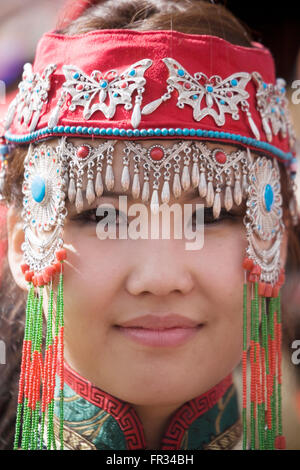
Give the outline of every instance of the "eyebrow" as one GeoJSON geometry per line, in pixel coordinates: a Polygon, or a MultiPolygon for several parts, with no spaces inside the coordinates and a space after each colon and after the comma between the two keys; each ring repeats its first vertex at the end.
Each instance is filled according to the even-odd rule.
{"type": "MultiPolygon", "coordinates": [[[[125,195],[131,200],[133,200],[133,197],[131,193],[129,194],[127,194],[127,192],[122,193],[111,191],[104,190],[103,194],[100,196],[101,198],[106,197],[118,198],[120,196],[125,195]]],[[[198,193],[198,188],[194,188],[192,192],[184,192],[183,190],[181,198],[177,198],[179,199],[183,199],[184,201],[194,199],[192,198],[199,197],[200,199],[199,191],[198,193]]]]}

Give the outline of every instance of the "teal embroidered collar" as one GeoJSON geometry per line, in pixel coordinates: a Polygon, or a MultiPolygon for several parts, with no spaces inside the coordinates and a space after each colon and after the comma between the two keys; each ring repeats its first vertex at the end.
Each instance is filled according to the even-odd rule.
{"type": "MultiPolygon", "coordinates": [[[[130,450],[147,449],[142,422],[131,405],[101,390],[77,374],[69,365],[65,364],[64,405],[64,444],[66,449],[130,450]]],[[[198,396],[187,402],[174,412],[170,419],[161,442],[160,450],[169,450],[232,449],[240,439],[242,430],[238,410],[237,394],[231,374],[207,392],[198,396]]],[[[55,416],[55,432],[58,433],[59,400],[58,402],[59,391],[57,387],[54,412],[55,416]]]]}

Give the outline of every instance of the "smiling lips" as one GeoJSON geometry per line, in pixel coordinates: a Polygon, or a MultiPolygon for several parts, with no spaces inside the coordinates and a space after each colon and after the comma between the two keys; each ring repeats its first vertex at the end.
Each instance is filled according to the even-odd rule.
{"type": "Polygon", "coordinates": [[[138,317],[116,326],[121,334],[141,344],[154,347],[160,347],[177,346],[182,344],[195,335],[203,325],[195,321],[177,314],[159,315],[155,314],[151,314],[138,317]]]}

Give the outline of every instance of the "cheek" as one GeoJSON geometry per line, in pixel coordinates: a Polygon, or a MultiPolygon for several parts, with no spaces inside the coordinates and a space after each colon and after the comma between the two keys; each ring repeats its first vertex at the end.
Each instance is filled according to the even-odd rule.
{"type": "Polygon", "coordinates": [[[220,305],[221,310],[227,310],[227,315],[234,315],[237,306],[242,307],[242,296],[244,277],[244,272],[242,266],[242,262],[246,252],[247,242],[244,229],[242,224],[232,227],[226,227],[221,230],[212,232],[207,231],[204,241],[203,253],[199,269],[203,278],[200,285],[205,286],[207,298],[214,304],[220,305]]]}

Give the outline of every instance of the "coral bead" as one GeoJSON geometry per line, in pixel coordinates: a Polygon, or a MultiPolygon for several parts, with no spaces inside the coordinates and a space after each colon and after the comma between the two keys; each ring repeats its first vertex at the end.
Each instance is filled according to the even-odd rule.
{"type": "Polygon", "coordinates": [[[254,274],[258,275],[258,277],[261,273],[261,267],[258,265],[254,265],[252,269],[251,268],[251,273],[254,274]]]}
{"type": "Polygon", "coordinates": [[[67,256],[66,249],[61,249],[56,252],[56,257],[58,261],[62,261],[66,259],[67,256]]]}
{"type": "Polygon", "coordinates": [[[263,282],[259,282],[258,289],[258,293],[260,296],[264,296],[265,289],[266,285],[267,284],[263,282]]]}
{"type": "Polygon", "coordinates": [[[46,267],[44,271],[47,275],[48,277],[49,275],[50,279],[54,277],[56,272],[56,270],[53,266],[49,266],[47,267],[46,267]]]}
{"type": "Polygon", "coordinates": [[[273,288],[271,297],[275,298],[278,297],[280,287],[278,284],[273,287],[273,288]]]}
{"type": "Polygon", "coordinates": [[[58,261],[52,264],[52,265],[55,269],[57,273],[65,272],[64,271],[64,267],[63,263],[62,263],[58,261]]]}
{"type": "Polygon", "coordinates": [[[251,259],[246,257],[245,259],[244,257],[243,263],[243,267],[245,270],[249,270],[250,271],[254,265],[253,259],[252,261],[251,259]]]}
{"type": "Polygon", "coordinates": [[[286,448],[286,441],[284,436],[276,436],[275,441],[275,448],[279,450],[282,450],[286,448]]]}
{"type": "Polygon", "coordinates": [[[21,267],[22,273],[25,274],[25,272],[29,270],[29,265],[27,264],[22,264],[21,267]]]}
{"type": "Polygon", "coordinates": [[[157,161],[161,160],[164,156],[164,150],[159,147],[155,147],[150,150],[150,156],[153,160],[157,161]]]}
{"type": "Polygon", "coordinates": [[[216,161],[221,164],[225,164],[227,160],[227,157],[225,153],[221,151],[217,151],[219,152],[216,152],[215,157],[216,161]]]}
{"type": "Polygon", "coordinates": [[[79,158],[83,159],[87,157],[90,151],[89,147],[85,145],[83,145],[78,148],[77,153],[78,158],[79,158]]]}
{"type": "Polygon", "coordinates": [[[271,284],[267,283],[266,285],[265,292],[265,297],[270,297],[272,296],[273,288],[271,284]]]}
{"type": "Polygon", "coordinates": [[[32,271],[27,271],[25,274],[25,280],[28,282],[32,282],[32,279],[34,275],[34,272],[32,271]]]}

